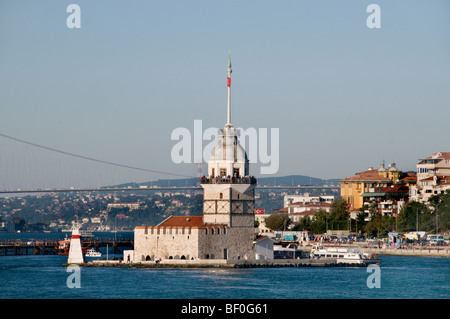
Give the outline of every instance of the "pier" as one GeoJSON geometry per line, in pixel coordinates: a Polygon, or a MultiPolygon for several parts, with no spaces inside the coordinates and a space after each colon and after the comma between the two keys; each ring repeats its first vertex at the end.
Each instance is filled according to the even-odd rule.
{"type": "MultiPolygon", "coordinates": [[[[36,255],[55,255],[60,254],[64,255],[65,253],[61,252],[59,248],[59,242],[64,239],[53,239],[49,240],[32,240],[28,241],[18,240],[0,241],[0,256],[13,256],[36,255]]],[[[87,238],[82,240],[82,247],[87,249],[92,247],[96,249],[105,248],[107,247],[111,249],[114,254],[119,254],[123,252],[123,249],[129,248],[134,246],[134,241],[130,239],[126,240],[122,239],[120,240],[105,238],[95,239],[87,238]]]]}
{"type": "Polygon", "coordinates": [[[130,268],[276,268],[299,267],[366,267],[371,264],[381,263],[381,260],[361,264],[351,263],[337,263],[336,259],[328,258],[319,259],[301,258],[299,259],[285,259],[263,260],[226,260],[222,259],[208,260],[174,260],[148,261],[128,262],[120,260],[95,260],[79,264],[82,267],[107,267],[130,268]]]}

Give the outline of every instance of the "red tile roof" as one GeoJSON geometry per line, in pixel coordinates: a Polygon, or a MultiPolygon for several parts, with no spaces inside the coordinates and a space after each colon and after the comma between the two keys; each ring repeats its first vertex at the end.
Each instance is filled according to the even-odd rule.
{"type": "Polygon", "coordinates": [[[381,190],[382,193],[409,193],[409,188],[410,187],[399,184],[397,184],[390,186],[386,187],[382,187],[381,190]]]}
{"type": "Polygon", "coordinates": [[[314,202],[295,202],[287,205],[290,206],[300,206],[317,207],[331,207],[331,203],[325,202],[318,202],[320,203],[314,202]]]}
{"type": "Polygon", "coordinates": [[[377,170],[373,169],[372,170],[368,170],[363,172],[357,173],[353,176],[346,178],[345,178],[340,181],[373,181],[388,182],[392,181],[390,179],[382,176],[378,174],[377,170]]]}
{"type": "Polygon", "coordinates": [[[446,158],[446,159],[450,158],[450,152],[438,152],[429,157],[425,158],[426,159],[430,159],[437,158],[442,159],[446,158]],[[436,157],[432,157],[436,155],[440,153],[441,155],[436,157]]]}
{"type": "MultiPolygon", "coordinates": [[[[224,228],[228,228],[228,226],[223,224],[205,224],[203,221],[203,216],[171,216],[156,226],[150,226],[148,227],[169,228],[176,228],[174,227],[183,228],[218,228],[216,227],[224,228]]],[[[137,229],[142,229],[146,228],[146,226],[138,226],[137,229]]]]}

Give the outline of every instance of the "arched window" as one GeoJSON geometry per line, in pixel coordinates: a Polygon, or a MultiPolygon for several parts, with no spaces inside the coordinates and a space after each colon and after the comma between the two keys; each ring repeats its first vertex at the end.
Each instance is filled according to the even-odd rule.
{"type": "Polygon", "coordinates": [[[223,193],[220,193],[219,197],[221,198],[219,199],[223,199],[223,193]]]}

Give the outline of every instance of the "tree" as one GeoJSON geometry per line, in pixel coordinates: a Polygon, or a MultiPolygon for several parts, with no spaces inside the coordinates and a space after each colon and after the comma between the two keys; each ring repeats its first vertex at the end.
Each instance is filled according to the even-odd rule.
{"type": "Polygon", "coordinates": [[[348,205],[345,199],[337,199],[339,200],[335,200],[331,203],[330,216],[330,224],[332,227],[332,229],[347,229],[348,227],[349,212],[348,211],[348,205]]]}
{"type": "Polygon", "coordinates": [[[406,204],[399,213],[397,221],[397,230],[400,232],[406,232],[419,230],[424,231],[428,231],[432,229],[434,225],[431,224],[431,217],[429,208],[425,204],[415,201],[411,201],[406,204]]]}
{"type": "Polygon", "coordinates": [[[323,210],[319,210],[314,216],[312,223],[313,228],[313,232],[317,234],[326,232],[327,228],[327,223],[329,219],[328,214],[327,212],[323,210]]]}
{"type": "Polygon", "coordinates": [[[304,217],[300,219],[298,223],[294,226],[292,230],[298,231],[301,230],[311,230],[312,228],[312,224],[313,224],[310,217],[308,216],[304,216],[304,217]]]}
{"type": "Polygon", "coordinates": [[[278,230],[286,230],[290,224],[290,219],[287,214],[283,213],[274,213],[276,214],[271,214],[265,221],[266,227],[270,228],[269,229],[277,231],[278,230]]]}
{"type": "Polygon", "coordinates": [[[436,233],[443,230],[445,231],[450,228],[450,194],[448,191],[444,194],[441,194],[430,197],[428,202],[431,207],[433,207],[433,217],[434,221],[433,223],[434,229],[436,233]]]}

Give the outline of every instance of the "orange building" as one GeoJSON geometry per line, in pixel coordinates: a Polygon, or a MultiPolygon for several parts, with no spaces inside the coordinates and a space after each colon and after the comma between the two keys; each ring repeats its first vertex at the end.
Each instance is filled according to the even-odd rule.
{"type": "MultiPolygon", "coordinates": [[[[357,173],[354,176],[342,179],[339,183],[340,183],[340,193],[342,198],[345,199],[350,206],[350,210],[356,210],[360,209],[363,205],[363,198],[361,195],[364,193],[375,192],[379,188],[386,187],[394,182],[389,178],[384,176],[379,173],[376,169],[369,168],[369,170],[363,172],[357,173]]],[[[392,174],[393,178],[397,178],[396,174],[392,174]]]]}

